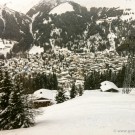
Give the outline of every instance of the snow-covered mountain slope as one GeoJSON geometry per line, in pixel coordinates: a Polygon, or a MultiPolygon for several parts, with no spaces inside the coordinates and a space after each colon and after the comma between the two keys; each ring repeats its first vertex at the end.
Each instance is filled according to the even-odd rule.
{"type": "Polygon", "coordinates": [[[76,98],[72,100],[70,100],[61,104],[54,105],[46,108],[42,108],[43,112],[43,114],[37,117],[36,120],[36,125],[33,127],[26,129],[22,129],[7,131],[1,131],[0,133],[3,135],[24,135],[28,134],[37,135],[45,135],[43,134],[52,135],[91,135],[89,134],[96,135],[104,135],[108,134],[111,135],[115,135],[120,133],[123,135],[127,135],[129,130],[132,135],[134,134],[133,130],[135,125],[134,120],[135,122],[135,116],[134,118],[135,110],[135,94],[123,95],[120,93],[106,93],[95,91],[86,91],[84,95],[81,97],[76,98]]]}
{"type": "Polygon", "coordinates": [[[127,37],[127,31],[125,31],[125,26],[127,27],[128,31],[134,30],[134,26],[130,23],[133,23],[133,19],[130,19],[129,21],[121,19],[124,17],[126,11],[122,9],[118,8],[96,8],[94,7],[90,9],[90,11],[78,4],[70,1],[66,2],[59,3],[57,7],[55,3],[53,0],[53,4],[44,3],[43,5],[39,4],[42,8],[37,9],[38,5],[37,7],[31,9],[28,13],[29,16],[32,16],[33,20],[31,26],[31,30],[33,34],[34,41],[34,45],[36,45],[44,47],[44,50],[52,48],[53,48],[54,50],[55,46],[66,47],[70,50],[78,52],[91,51],[91,52],[108,50],[109,51],[116,51],[119,46],[121,45],[123,37],[127,37]],[[128,29],[128,25],[131,25],[131,29],[128,29]],[[49,8],[45,8],[46,5],[49,8]]]}
{"type": "Polygon", "coordinates": [[[35,5],[35,4],[40,3],[38,2],[42,0],[24,0],[20,1],[16,0],[0,0],[0,5],[5,5],[11,9],[13,9],[13,10],[26,14],[24,13],[29,12],[27,11],[35,5]]]}
{"type": "Polygon", "coordinates": [[[65,0],[41,0],[41,1],[30,9],[27,13],[27,15],[29,15],[31,17],[35,14],[39,12],[42,12],[47,13],[51,11],[49,10],[51,10],[55,7],[61,3],[67,1],[65,0]]]}
{"type": "Polygon", "coordinates": [[[67,2],[65,3],[63,3],[56,7],[52,10],[50,10],[52,11],[48,13],[50,14],[54,14],[61,15],[63,13],[74,11],[73,6],[67,2]]]}
{"type": "Polygon", "coordinates": [[[135,10],[131,9],[125,9],[123,15],[121,17],[122,20],[125,21],[129,21],[130,23],[131,20],[135,20],[135,11],[134,13],[135,10]]]}
{"type": "Polygon", "coordinates": [[[14,45],[15,44],[18,42],[10,40],[2,39],[0,37],[0,55],[4,55],[6,57],[8,52],[9,54],[12,49],[14,45]]]}

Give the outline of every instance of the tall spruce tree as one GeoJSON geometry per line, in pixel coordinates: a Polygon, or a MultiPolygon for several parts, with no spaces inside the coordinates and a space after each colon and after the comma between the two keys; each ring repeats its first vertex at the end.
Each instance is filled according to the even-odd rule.
{"type": "Polygon", "coordinates": [[[76,97],[77,93],[75,83],[74,84],[73,82],[72,87],[70,91],[70,98],[72,99],[76,97]]]}
{"type": "Polygon", "coordinates": [[[43,88],[47,89],[45,88],[47,88],[47,82],[48,80],[46,74],[44,72],[43,77],[43,88]]]}
{"type": "Polygon", "coordinates": [[[124,65],[121,70],[119,70],[117,74],[117,78],[116,85],[119,87],[123,87],[124,80],[126,68],[126,66],[124,65]]]}
{"type": "Polygon", "coordinates": [[[2,91],[1,92],[2,86],[3,76],[3,72],[1,68],[0,69],[0,94],[2,91]]]}
{"type": "Polygon", "coordinates": [[[52,84],[53,81],[52,80],[52,75],[50,73],[47,78],[48,79],[47,84],[47,89],[50,89],[51,91],[53,84],[52,86],[53,82],[52,84]]]}
{"type": "Polygon", "coordinates": [[[135,40],[134,31],[131,31],[130,34],[128,33],[129,34],[126,39],[122,44],[123,49],[127,51],[128,57],[126,66],[125,70],[125,74],[124,79],[123,88],[122,92],[126,94],[129,94],[132,90],[132,89],[135,85],[135,79],[132,78],[135,78],[135,74],[134,76],[135,70],[135,40]]]}
{"type": "Polygon", "coordinates": [[[33,81],[34,89],[35,91],[40,89],[43,88],[42,85],[42,81],[41,74],[39,73],[37,73],[34,78],[33,81]]]}
{"type": "Polygon", "coordinates": [[[88,90],[89,89],[89,85],[88,78],[86,75],[84,78],[84,90],[88,90]]]}
{"type": "Polygon", "coordinates": [[[56,90],[58,89],[58,82],[56,74],[53,73],[53,77],[52,75],[53,79],[53,89],[56,90]]]}
{"type": "Polygon", "coordinates": [[[83,89],[81,85],[79,85],[78,92],[79,96],[82,96],[83,94],[83,89]]]}
{"type": "Polygon", "coordinates": [[[31,107],[29,103],[28,98],[26,95],[23,95],[23,86],[21,81],[19,80],[21,79],[16,79],[14,82],[14,86],[13,84],[10,77],[8,72],[6,71],[4,75],[4,78],[2,84],[2,94],[0,104],[0,130],[16,129],[22,127],[26,128],[34,124],[34,114],[32,109],[31,111],[31,107]]]}
{"type": "Polygon", "coordinates": [[[15,79],[14,84],[14,89],[11,94],[10,99],[11,97],[10,102],[10,106],[12,113],[11,111],[10,118],[10,129],[15,129],[23,127],[26,128],[32,126],[34,123],[34,113],[32,109],[32,107],[28,99],[28,96],[23,94],[24,92],[23,86],[21,80],[19,76],[18,75],[15,79]]]}
{"type": "Polygon", "coordinates": [[[2,89],[1,87],[2,94],[0,104],[0,130],[5,130],[10,129],[10,121],[11,123],[10,119],[10,115],[12,111],[13,114],[11,107],[10,106],[10,95],[13,90],[13,85],[11,81],[11,79],[8,72],[6,71],[5,70],[4,77],[2,84],[2,89]]]}
{"type": "Polygon", "coordinates": [[[65,91],[63,89],[59,89],[61,90],[58,90],[58,92],[55,98],[55,99],[57,103],[58,105],[58,103],[62,103],[66,101],[67,100],[68,100],[67,96],[65,95],[65,91]]]}

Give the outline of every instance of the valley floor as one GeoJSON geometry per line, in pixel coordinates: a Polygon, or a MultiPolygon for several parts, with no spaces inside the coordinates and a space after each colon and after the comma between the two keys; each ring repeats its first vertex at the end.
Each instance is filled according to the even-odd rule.
{"type": "Polygon", "coordinates": [[[70,100],[61,104],[51,106],[46,108],[42,108],[43,114],[38,116],[36,119],[36,125],[33,127],[26,129],[21,129],[6,131],[0,131],[0,135],[118,135],[129,135],[127,134],[134,135],[135,133],[135,94],[133,93],[129,94],[129,95],[118,93],[105,93],[97,91],[86,91],[84,95],[82,97],[78,97],[72,100],[70,100]]]}

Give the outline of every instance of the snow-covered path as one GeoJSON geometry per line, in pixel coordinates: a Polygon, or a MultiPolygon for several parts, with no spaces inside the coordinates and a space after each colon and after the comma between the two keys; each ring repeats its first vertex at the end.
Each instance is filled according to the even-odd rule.
{"type": "Polygon", "coordinates": [[[133,94],[128,95],[124,95],[116,93],[110,93],[92,92],[88,91],[81,97],[68,101],[64,103],[52,106],[47,108],[43,108],[43,115],[38,116],[36,121],[37,121],[36,125],[33,127],[26,129],[21,129],[9,131],[0,131],[0,135],[54,135],[117,135],[117,134],[121,135],[125,135],[129,134],[134,135],[135,133],[135,95],[133,94]]]}

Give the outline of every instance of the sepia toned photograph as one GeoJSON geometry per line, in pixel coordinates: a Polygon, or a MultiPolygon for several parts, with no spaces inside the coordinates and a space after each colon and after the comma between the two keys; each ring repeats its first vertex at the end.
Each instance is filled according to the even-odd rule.
{"type": "Polygon", "coordinates": [[[135,0],[49,0],[0,0],[0,135],[135,135],[135,0]]]}

